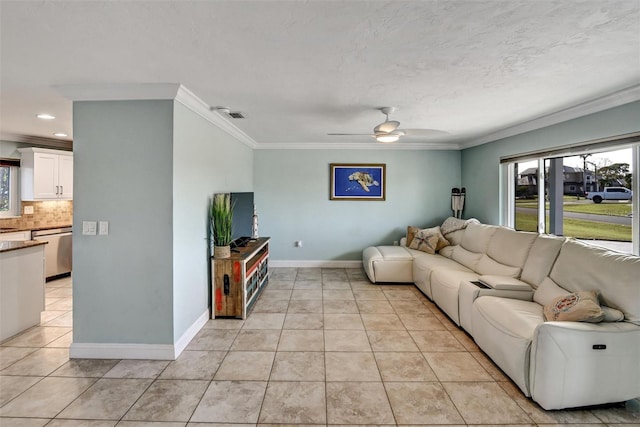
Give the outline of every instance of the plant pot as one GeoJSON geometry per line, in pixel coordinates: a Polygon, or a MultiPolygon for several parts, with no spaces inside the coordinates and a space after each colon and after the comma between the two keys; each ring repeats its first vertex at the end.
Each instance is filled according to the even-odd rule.
{"type": "Polygon", "coordinates": [[[214,258],[226,258],[230,257],[231,251],[231,249],[229,245],[225,246],[214,246],[214,258]]]}

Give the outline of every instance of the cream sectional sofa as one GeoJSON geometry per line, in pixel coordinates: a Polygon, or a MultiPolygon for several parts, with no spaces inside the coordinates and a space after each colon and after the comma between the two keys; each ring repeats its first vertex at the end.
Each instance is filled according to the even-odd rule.
{"type": "Polygon", "coordinates": [[[372,282],[412,282],[456,323],[467,331],[483,351],[515,382],[525,395],[530,397],[545,409],[557,409],[624,401],[640,396],[640,257],[617,253],[569,239],[516,231],[503,227],[470,222],[465,228],[445,235],[451,244],[433,255],[403,246],[370,247],[363,251],[364,268],[372,282]],[[606,316],[601,323],[545,321],[543,307],[557,297],[580,291],[597,291],[606,316]],[[491,286],[475,285],[474,281],[486,282],[491,286]]]}

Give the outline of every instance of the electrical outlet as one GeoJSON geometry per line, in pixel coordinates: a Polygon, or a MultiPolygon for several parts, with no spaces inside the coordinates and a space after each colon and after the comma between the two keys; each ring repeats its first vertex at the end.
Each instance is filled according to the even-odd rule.
{"type": "Polygon", "coordinates": [[[82,234],[85,235],[96,235],[97,224],[96,221],[83,221],[82,226],[83,224],[82,230],[82,234]]]}
{"type": "Polygon", "coordinates": [[[294,247],[301,247],[303,246],[302,241],[295,241],[294,245],[296,246],[294,247]]]}
{"type": "Polygon", "coordinates": [[[32,206],[24,206],[24,214],[27,215],[34,214],[34,207],[32,206]]]}

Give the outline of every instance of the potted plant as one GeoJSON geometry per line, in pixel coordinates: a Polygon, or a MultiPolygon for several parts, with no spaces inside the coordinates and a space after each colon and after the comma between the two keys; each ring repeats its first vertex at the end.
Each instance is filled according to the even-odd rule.
{"type": "Polygon", "coordinates": [[[233,206],[231,202],[231,198],[229,193],[218,193],[213,195],[210,212],[210,224],[213,237],[214,253],[214,258],[228,258],[231,252],[230,247],[232,240],[232,226],[233,206]]]}

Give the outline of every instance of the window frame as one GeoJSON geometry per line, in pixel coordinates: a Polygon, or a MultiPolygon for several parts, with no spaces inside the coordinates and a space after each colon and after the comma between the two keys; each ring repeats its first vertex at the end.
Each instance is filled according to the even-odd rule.
{"type": "Polygon", "coordinates": [[[20,217],[20,198],[19,193],[20,189],[19,184],[20,168],[13,163],[15,162],[5,161],[0,162],[0,167],[9,167],[9,209],[6,211],[0,211],[0,219],[20,217]]]}

